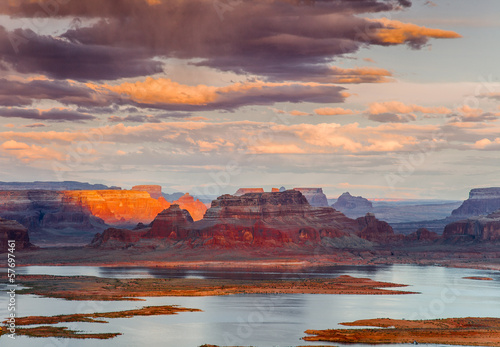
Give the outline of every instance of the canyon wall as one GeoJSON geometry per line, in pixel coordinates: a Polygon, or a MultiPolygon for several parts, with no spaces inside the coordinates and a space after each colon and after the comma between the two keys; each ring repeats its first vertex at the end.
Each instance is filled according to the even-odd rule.
{"type": "Polygon", "coordinates": [[[34,248],[30,241],[27,228],[22,225],[16,221],[0,218],[0,253],[9,251],[8,241],[15,240],[15,251],[27,249],[34,248]]]}
{"type": "Polygon", "coordinates": [[[446,226],[443,233],[443,240],[450,242],[500,242],[500,210],[487,216],[475,217],[451,223],[446,226]]]}
{"type": "Polygon", "coordinates": [[[80,206],[85,210],[90,212],[90,214],[101,219],[107,224],[126,224],[149,223],[162,211],[171,205],[162,197],[155,199],[151,197],[149,193],[145,191],[123,190],[98,190],[94,191],[64,191],[63,204],[69,206],[80,206]]]}

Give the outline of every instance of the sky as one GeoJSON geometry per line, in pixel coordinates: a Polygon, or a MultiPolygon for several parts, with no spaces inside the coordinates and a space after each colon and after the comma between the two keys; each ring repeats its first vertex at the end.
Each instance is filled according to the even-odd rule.
{"type": "Polygon", "coordinates": [[[204,197],[236,192],[239,187],[322,187],[327,196],[336,197],[345,192],[372,198],[431,199],[464,200],[473,187],[499,186],[500,118],[500,71],[498,67],[500,28],[500,1],[489,0],[163,0],[8,0],[0,2],[0,181],[71,180],[129,187],[139,184],[160,184],[165,192],[181,191],[204,197]]]}

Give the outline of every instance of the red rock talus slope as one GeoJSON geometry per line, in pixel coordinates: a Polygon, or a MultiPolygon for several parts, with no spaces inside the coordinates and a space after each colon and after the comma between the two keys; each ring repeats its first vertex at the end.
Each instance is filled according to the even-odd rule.
{"type": "Polygon", "coordinates": [[[446,226],[443,233],[443,240],[451,242],[468,242],[472,241],[477,242],[500,242],[500,210],[485,217],[476,217],[451,223],[446,226]]]}
{"type": "Polygon", "coordinates": [[[207,209],[206,205],[198,199],[195,201],[193,197],[187,192],[186,194],[177,200],[172,203],[178,205],[182,209],[188,210],[191,216],[194,221],[197,221],[202,219],[207,209]]]}
{"type": "Polygon", "coordinates": [[[323,192],[322,188],[294,188],[294,190],[301,192],[307,200],[312,206],[319,206],[317,207],[325,206],[329,206],[328,203],[326,195],[323,192]]]}
{"type": "Polygon", "coordinates": [[[154,200],[147,191],[110,190],[98,190],[96,191],[64,191],[64,201],[66,205],[73,206],[73,205],[80,206],[89,211],[92,215],[100,218],[108,224],[127,224],[143,222],[144,223],[149,223],[162,211],[171,205],[162,197],[154,200]]]}
{"type": "Polygon", "coordinates": [[[15,241],[15,250],[21,250],[35,247],[30,243],[28,234],[28,230],[22,225],[16,221],[0,218],[0,252],[6,252],[8,249],[8,241],[13,240],[15,241]]]}

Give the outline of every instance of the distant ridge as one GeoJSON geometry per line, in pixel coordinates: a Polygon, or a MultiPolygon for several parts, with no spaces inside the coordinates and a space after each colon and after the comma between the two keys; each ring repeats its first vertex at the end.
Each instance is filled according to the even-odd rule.
{"type": "Polygon", "coordinates": [[[32,182],[0,182],[0,190],[121,190],[121,188],[115,186],[109,187],[105,185],[101,184],[91,184],[86,182],[68,181],[59,182],[57,181],[36,181],[32,182]]]}

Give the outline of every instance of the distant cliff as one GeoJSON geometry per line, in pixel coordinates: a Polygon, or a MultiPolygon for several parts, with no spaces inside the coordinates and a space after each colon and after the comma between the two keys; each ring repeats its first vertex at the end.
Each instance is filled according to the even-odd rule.
{"type": "Polygon", "coordinates": [[[464,217],[486,215],[496,211],[500,208],[500,188],[496,187],[491,188],[480,188],[472,189],[469,194],[469,198],[463,202],[461,206],[452,212],[452,216],[466,216],[464,217]]]}
{"type": "Polygon", "coordinates": [[[342,194],[332,206],[332,207],[341,212],[352,218],[363,216],[367,213],[372,212],[373,208],[372,203],[368,200],[360,196],[352,196],[348,191],[342,194]]]}
{"type": "Polygon", "coordinates": [[[235,196],[241,196],[248,193],[264,193],[264,189],[262,188],[239,188],[234,195],[235,196]]]}
{"type": "Polygon", "coordinates": [[[316,206],[318,207],[325,206],[323,207],[329,206],[326,195],[323,192],[322,188],[294,188],[294,190],[301,192],[307,200],[312,206],[316,206]]]}
{"type": "Polygon", "coordinates": [[[101,184],[92,184],[73,181],[54,182],[46,181],[37,181],[33,182],[0,182],[0,190],[61,190],[59,191],[68,190],[99,190],[122,189],[119,187],[109,187],[105,185],[101,184]]]}
{"type": "Polygon", "coordinates": [[[162,187],[158,185],[137,185],[132,187],[132,190],[139,191],[145,191],[149,193],[152,198],[157,199],[163,196],[162,191],[162,187]]]}

